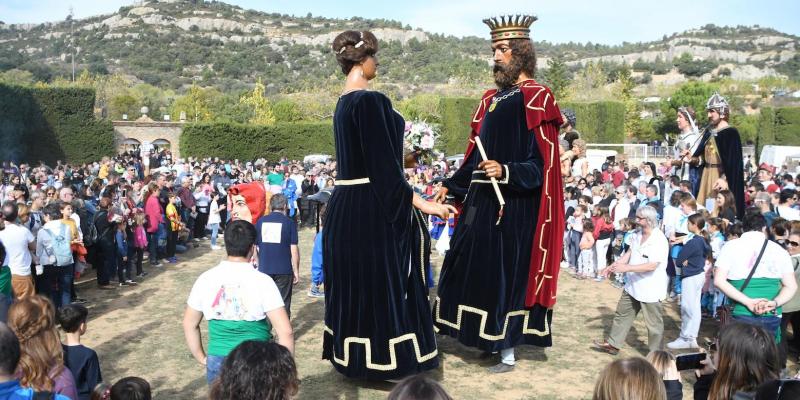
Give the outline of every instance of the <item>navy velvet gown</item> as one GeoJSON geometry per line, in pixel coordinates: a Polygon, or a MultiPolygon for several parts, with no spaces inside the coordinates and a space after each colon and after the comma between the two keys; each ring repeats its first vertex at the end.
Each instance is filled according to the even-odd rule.
{"type": "Polygon", "coordinates": [[[506,202],[501,223],[497,225],[499,205],[495,192],[482,170],[476,170],[481,157],[476,149],[454,175],[444,183],[455,197],[465,199],[443,264],[433,312],[436,326],[440,333],[458,339],[462,344],[492,352],[525,344],[547,347],[552,345],[550,327],[552,312],[541,306],[525,307],[525,299],[533,239],[537,222],[543,174],[542,168],[543,162],[535,136],[527,127],[522,93],[517,93],[496,104],[494,112],[487,112],[479,134],[488,158],[507,166],[507,176],[498,184],[506,202]]]}
{"type": "Polygon", "coordinates": [[[404,120],[392,107],[390,100],[381,93],[370,91],[355,91],[339,98],[334,116],[334,128],[337,162],[337,185],[329,202],[323,237],[323,260],[325,295],[325,321],[322,358],[330,360],[335,369],[348,377],[375,380],[395,379],[438,367],[438,355],[422,268],[426,230],[412,208],[412,189],[405,180],[402,165],[404,120]],[[348,185],[347,180],[369,178],[369,183],[348,185]]]}

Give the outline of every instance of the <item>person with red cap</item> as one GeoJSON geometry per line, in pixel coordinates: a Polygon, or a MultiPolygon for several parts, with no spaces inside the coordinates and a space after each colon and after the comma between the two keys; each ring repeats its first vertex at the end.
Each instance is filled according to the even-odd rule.
{"type": "Polygon", "coordinates": [[[765,190],[769,193],[775,193],[780,191],[780,186],[774,182],[774,176],[776,168],[766,163],[760,163],[758,170],[758,178],[759,182],[763,185],[765,190]]]}

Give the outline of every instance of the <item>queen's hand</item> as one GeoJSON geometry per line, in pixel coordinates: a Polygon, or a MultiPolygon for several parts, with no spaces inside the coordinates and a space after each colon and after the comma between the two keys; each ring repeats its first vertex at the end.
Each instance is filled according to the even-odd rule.
{"type": "Polygon", "coordinates": [[[426,214],[438,216],[440,218],[446,221],[448,220],[450,214],[459,214],[454,206],[447,204],[442,204],[428,201],[424,201],[419,205],[418,209],[426,214]]]}

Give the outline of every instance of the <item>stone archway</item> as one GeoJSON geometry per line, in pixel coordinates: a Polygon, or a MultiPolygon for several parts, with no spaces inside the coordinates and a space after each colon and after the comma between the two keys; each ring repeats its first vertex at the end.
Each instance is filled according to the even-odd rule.
{"type": "Polygon", "coordinates": [[[120,146],[119,150],[123,152],[132,151],[138,151],[139,147],[142,143],[140,141],[134,138],[125,138],[120,144],[120,146]]]}
{"type": "Polygon", "coordinates": [[[148,121],[113,121],[115,136],[115,143],[118,152],[123,152],[127,150],[136,142],[137,148],[141,143],[148,142],[160,149],[168,148],[175,159],[180,158],[180,137],[184,123],[178,122],[159,122],[150,120],[148,121]]]}
{"type": "Polygon", "coordinates": [[[156,139],[151,142],[154,147],[156,152],[158,152],[162,150],[172,150],[171,147],[171,143],[169,140],[161,138],[157,138],[159,139],[156,139]]]}

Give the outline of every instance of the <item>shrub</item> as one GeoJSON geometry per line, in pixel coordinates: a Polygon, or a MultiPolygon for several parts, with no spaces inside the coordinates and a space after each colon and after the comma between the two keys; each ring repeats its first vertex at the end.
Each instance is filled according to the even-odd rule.
{"type": "Polygon", "coordinates": [[[760,153],[761,148],[766,145],[777,145],[800,146],[800,135],[797,134],[800,129],[800,107],[793,107],[777,108],[763,107],[758,122],[757,151],[760,153]]]}
{"type": "MultiPolygon", "coordinates": [[[[598,102],[594,103],[562,103],[558,105],[562,108],[572,108],[576,113],[578,121],[576,129],[581,133],[582,137],[590,143],[623,143],[625,138],[624,131],[625,105],[618,102],[598,102]]],[[[470,125],[474,112],[479,100],[470,98],[443,98],[441,102],[442,126],[442,143],[439,147],[449,154],[462,153],[466,148],[467,140],[471,129],[470,125]]]]}
{"type": "Polygon", "coordinates": [[[230,123],[200,123],[188,124],[184,127],[180,140],[180,151],[183,156],[204,157],[216,157],[234,159],[254,159],[262,157],[272,160],[276,160],[283,156],[297,159],[309,154],[320,153],[333,155],[335,150],[334,146],[333,127],[331,123],[279,123],[271,125],[261,125],[230,123]]]}
{"type": "Polygon", "coordinates": [[[79,163],[96,160],[104,156],[113,154],[113,127],[110,121],[94,119],[93,110],[95,99],[94,89],[84,88],[42,88],[38,87],[30,88],[0,84],[0,159],[31,162],[42,161],[52,163],[58,160],[79,163]]]}

